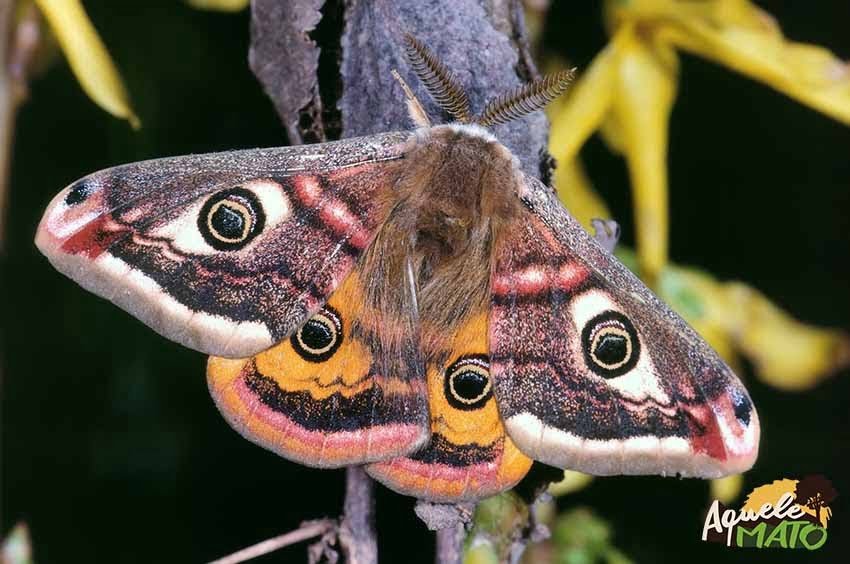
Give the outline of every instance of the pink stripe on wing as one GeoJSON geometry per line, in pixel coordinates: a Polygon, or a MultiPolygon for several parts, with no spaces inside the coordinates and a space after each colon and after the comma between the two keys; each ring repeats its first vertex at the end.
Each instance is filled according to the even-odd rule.
{"type": "Polygon", "coordinates": [[[296,195],[302,203],[308,207],[313,207],[319,204],[323,191],[316,177],[307,175],[299,175],[292,178],[296,195]]]}
{"type": "Polygon", "coordinates": [[[336,233],[340,235],[346,235],[350,237],[349,242],[356,247],[362,249],[367,246],[371,238],[370,233],[364,229],[358,218],[350,212],[346,205],[339,200],[335,199],[325,204],[320,211],[320,217],[324,224],[336,233]]]}
{"type": "Polygon", "coordinates": [[[493,283],[493,292],[500,295],[509,295],[531,296],[554,289],[570,292],[587,279],[589,272],[583,265],[573,261],[569,261],[562,264],[557,270],[549,266],[531,266],[522,270],[512,271],[497,274],[493,283]]]}

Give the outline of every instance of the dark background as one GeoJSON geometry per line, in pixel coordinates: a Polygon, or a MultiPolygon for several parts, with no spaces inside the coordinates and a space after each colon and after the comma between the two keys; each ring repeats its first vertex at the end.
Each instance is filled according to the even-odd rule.
{"type": "MultiPolygon", "coordinates": [[[[248,16],[194,12],[179,2],[86,0],[85,5],[122,70],[144,127],[138,134],[98,109],[85,97],[63,61],[32,84],[31,99],[20,111],[13,162],[7,252],[0,260],[0,344],[2,366],[2,532],[21,519],[31,526],[37,562],[178,562],[207,560],[292,528],[304,519],[338,514],[342,501],[343,472],[312,470],[290,463],[243,440],[219,416],[206,391],[203,356],[164,340],[121,311],[55,273],[31,242],[44,206],[59,189],[88,172],[119,163],[166,155],[283,144],[283,129],[247,66],[248,16]]],[[[803,320],[829,326],[850,327],[850,129],[749,80],[695,58],[682,56],[680,95],[674,111],[671,136],[672,256],[678,262],[700,265],[723,279],[735,278],[751,283],[803,320]]],[[[779,478],[823,472],[845,496],[834,502],[827,546],[814,553],[780,550],[738,551],[699,542],[709,492],[706,481],[651,478],[601,478],[582,492],[559,500],[562,508],[588,504],[614,525],[616,545],[637,561],[836,561],[850,550],[850,457],[850,379],[847,370],[808,393],[780,393],[743,374],[762,418],[761,456],[746,478],[745,490],[779,478]]],[[[850,57],[850,3],[758,2],[778,18],[789,38],[826,45],[843,58],[850,57]]],[[[431,536],[412,513],[413,501],[378,488],[378,525],[383,560],[432,561],[431,536]]],[[[544,43],[584,68],[606,41],[597,3],[556,2],[544,43]]],[[[584,151],[590,173],[626,230],[625,243],[632,243],[628,183],[622,161],[594,139],[584,151]]],[[[304,548],[298,545],[263,561],[303,560],[304,548]]]]}

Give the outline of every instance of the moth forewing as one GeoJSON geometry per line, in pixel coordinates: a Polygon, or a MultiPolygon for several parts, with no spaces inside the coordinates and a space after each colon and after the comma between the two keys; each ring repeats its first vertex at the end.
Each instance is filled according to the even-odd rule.
{"type": "Polygon", "coordinates": [[[410,133],[391,133],[310,146],[263,149],[161,159],[125,165],[95,173],[61,191],[49,205],[36,233],[36,244],[58,270],[93,292],[114,302],[167,338],[199,351],[233,358],[253,355],[287,337],[322,305],[350,271],[385,218],[392,188],[403,164],[410,133]]]}
{"type": "Polygon", "coordinates": [[[490,317],[490,351],[496,398],[508,432],[520,449],[531,457],[553,465],[596,474],[656,474],[713,477],[744,471],[752,466],[758,453],[759,423],[755,409],[741,381],[705,342],[578,224],[546,186],[527,178],[522,196],[525,207],[521,220],[508,228],[495,249],[490,317]]]}

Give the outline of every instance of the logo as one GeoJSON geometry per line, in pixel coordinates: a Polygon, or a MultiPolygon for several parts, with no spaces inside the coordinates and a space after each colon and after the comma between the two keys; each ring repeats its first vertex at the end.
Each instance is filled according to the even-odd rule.
{"type": "Polygon", "coordinates": [[[812,475],[799,479],[782,479],[757,487],[748,495],[744,504],[739,510],[728,508],[715,499],[706,516],[702,534],[702,541],[723,542],[729,547],[750,548],[774,548],[816,550],[824,545],[828,537],[827,527],[832,516],[830,505],[838,495],[829,480],[821,475],[812,475]]]}

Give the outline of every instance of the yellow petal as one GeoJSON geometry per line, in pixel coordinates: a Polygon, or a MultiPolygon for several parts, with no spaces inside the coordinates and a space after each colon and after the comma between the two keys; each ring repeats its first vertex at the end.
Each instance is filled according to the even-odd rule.
{"type": "Polygon", "coordinates": [[[628,27],[617,33],[626,37],[618,57],[616,90],[614,105],[630,174],[635,212],[635,222],[638,259],[641,274],[650,285],[655,285],[658,276],[667,259],[668,249],[668,215],[667,154],[669,117],[676,90],[677,71],[674,54],[661,52],[639,39],[628,27]]]}
{"type": "Polygon", "coordinates": [[[615,37],[595,58],[574,84],[566,96],[550,108],[549,115],[552,122],[549,145],[551,154],[559,161],[566,161],[574,158],[583,144],[598,127],[606,113],[610,110],[616,75],[614,65],[622,40],[615,37]]]}
{"type": "Polygon", "coordinates": [[[570,160],[558,162],[553,178],[559,197],[569,211],[589,232],[593,234],[590,221],[594,219],[611,219],[611,214],[604,201],[594,189],[578,157],[570,160]]]}
{"type": "Polygon", "coordinates": [[[580,490],[584,488],[593,480],[593,476],[575,471],[565,470],[563,479],[559,482],[550,484],[548,491],[551,495],[560,496],[572,493],[580,490]]]}
{"type": "Polygon", "coordinates": [[[712,2],[708,1],[694,2],[680,2],[676,0],[606,0],[603,6],[604,23],[609,35],[614,36],[621,28],[639,26],[643,31],[647,31],[670,19],[687,18],[707,18],[712,12],[712,2]]]}
{"type": "Polygon", "coordinates": [[[250,0],[185,0],[187,4],[194,8],[198,9],[215,11],[234,12],[240,11],[248,7],[250,0]]]}
{"type": "Polygon", "coordinates": [[[753,5],[747,0],[708,0],[692,1],[670,0],[606,0],[605,7],[606,22],[611,30],[625,24],[656,25],[669,21],[700,20],[715,25],[725,25],[732,24],[755,27],[773,23],[771,19],[763,12],[753,10],[753,5]]]}
{"type": "Polygon", "coordinates": [[[727,505],[734,501],[740,494],[743,484],[743,476],[740,474],[734,474],[723,478],[711,480],[710,485],[710,498],[719,500],[723,504],[727,505]]]}
{"type": "Polygon", "coordinates": [[[811,388],[825,378],[850,363],[850,337],[842,331],[811,326],[801,323],[772,303],[758,291],[741,283],[728,283],[725,290],[731,311],[737,313],[736,325],[731,328],[735,337],[737,347],[752,360],[756,374],[760,379],[777,388],[794,391],[811,388]]]}
{"type": "Polygon", "coordinates": [[[608,112],[600,126],[599,132],[603,140],[611,151],[617,154],[623,155],[626,151],[626,144],[621,125],[618,121],[616,112],[608,112]]]}
{"type": "Polygon", "coordinates": [[[112,115],[128,120],[133,128],[138,128],[140,124],[130,105],[128,96],[118,71],[79,0],[35,0],[49,25],[68,61],[73,72],[86,94],[97,104],[112,115]]]}
{"type": "MultiPolygon", "coordinates": [[[[600,133],[611,151],[623,155],[627,148],[621,125],[618,121],[616,112],[608,112],[600,125],[600,133]]],[[[662,43],[652,40],[652,53],[659,58],[659,62],[664,66],[675,69],[678,68],[678,61],[676,53],[667,46],[662,43]]]]}
{"type": "Polygon", "coordinates": [[[682,19],[659,28],[658,38],[685,50],[712,60],[767,84],[793,98],[846,124],[850,124],[850,65],[821,46],[787,41],[771,17],[750,3],[739,1],[741,9],[748,8],[752,17],[746,23],[742,17],[721,24],[695,19],[682,19]]]}

